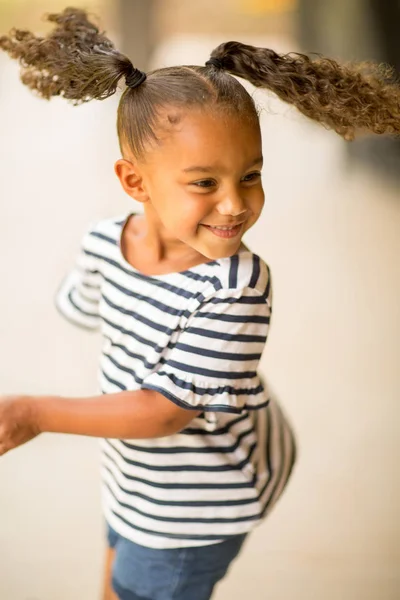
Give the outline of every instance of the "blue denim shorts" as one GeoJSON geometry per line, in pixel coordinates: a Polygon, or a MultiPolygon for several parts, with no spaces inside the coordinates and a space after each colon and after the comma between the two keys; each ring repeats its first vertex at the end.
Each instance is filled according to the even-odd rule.
{"type": "Polygon", "coordinates": [[[225,575],[231,563],[239,553],[247,534],[234,536],[225,541],[212,545],[174,549],[154,549],[138,545],[128,540],[109,528],[108,533],[108,542],[110,547],[115,549],[115,557],[112,576],[112,587],[120,600],[210,600],[214,587],[225,575]]]}

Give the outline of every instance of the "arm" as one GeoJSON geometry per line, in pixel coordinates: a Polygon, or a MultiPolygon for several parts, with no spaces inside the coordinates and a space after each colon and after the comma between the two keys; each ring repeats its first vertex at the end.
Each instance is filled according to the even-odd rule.
{"type": "Polygon", "coordinates": [[[47,432],[71,434],[99,437],[122,438],[150,438],[171,435],[183,429],[191,420],[199,415],[201,411],[183,409],[154,390],[137,390],[86,398],[36,397],[25,396],[7,397],[0,399],[0,455],[26,442],[41,433],[47,432]]]}

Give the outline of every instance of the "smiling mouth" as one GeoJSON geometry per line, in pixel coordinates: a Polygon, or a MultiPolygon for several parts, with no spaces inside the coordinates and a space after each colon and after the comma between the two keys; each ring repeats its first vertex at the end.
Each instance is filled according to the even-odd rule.
{"type": "Polygon", "coordinates": [[[232,238],[238,235],[242,228],[243,222],[233,226],[214,226],[203,224],[201,224],[205,227],[215,235],[219,237],[226,238],[232,238]]]}

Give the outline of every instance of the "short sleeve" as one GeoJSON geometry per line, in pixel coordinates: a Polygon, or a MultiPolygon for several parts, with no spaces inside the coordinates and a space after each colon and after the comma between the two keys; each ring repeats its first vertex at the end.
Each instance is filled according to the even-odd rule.
{"type": "Polygon", "coordinates": [[[191,314],[184,327],[171,342],[163,358],[154,371],[145,378],[141,388],[156,390],[183,408],[205,411],[240,412],[244,409],[257,409],[265,406],[268,402],[268,394],[257,372],[260,359],[266,342],[271,317],[271,294],[262,294],[253,288],[248,287],[240,290],[232,289],[221,289],[203,301],[195,312],[191,314]]]}
{"type": "Polygon", "coordinates": [[[100,322],[98,310],[101,293],[101,282],[102,278],[98,269],[97,260],[90,250],[90,244],[92,229],[83,238],[80,251],[76,258],[75,265],[62,282],[56,294],[55,301],[56,308],[63,316],[74,324],[90,330],[94,330],[98,328],[100,322]]]}

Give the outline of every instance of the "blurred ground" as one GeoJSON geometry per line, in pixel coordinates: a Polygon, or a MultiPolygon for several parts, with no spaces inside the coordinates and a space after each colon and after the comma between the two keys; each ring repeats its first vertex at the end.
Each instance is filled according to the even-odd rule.
{"type": "MultiPolygon", "coordinates": [[[[399,514],[400,485],[398,469],[399,399],[400,275],[400,192],[391,182],[376,178],[373,172],[350,172],[345,160],[344,141],[300,117],[268,95],[257,91],[255,97],[263,107],[262,124],[266,165],[263,176],[267,200],[264,214],[245,242],[269,262],[274,278],[274,322],[262,365],[295,425],[300,444],[299,462],[289,489],[269,519],[255,532],[227,580],[221,586],[214,600],[322,600],[396,600],[399,588],[399,514]]],[[[116,99],[74,108],[57,99],[48,103],[35,98],[19,84],[16,66],[0,55],[0,282],[0,393],[83,395],[95,392],[97,338],[74,328],[60,319],[52,305],[54,292],[72,260],[84,230],[92,220],[128,211],[132,206],[114,177],[113,163],[119,156],[115,130],[116,99]]],[[[48,434],[0,460],[0,600],[97,600],[99,587],[103,538],[98,492],[97,441],[48,434]]],[[[153,59],[154,66],[183,63],[203,64],[223,36],[187,35],[180,33],[161,42],[153,59]]],[[[286,51],[295,49],[289,36],[244,36],[240,39],[286,51]]]]}

